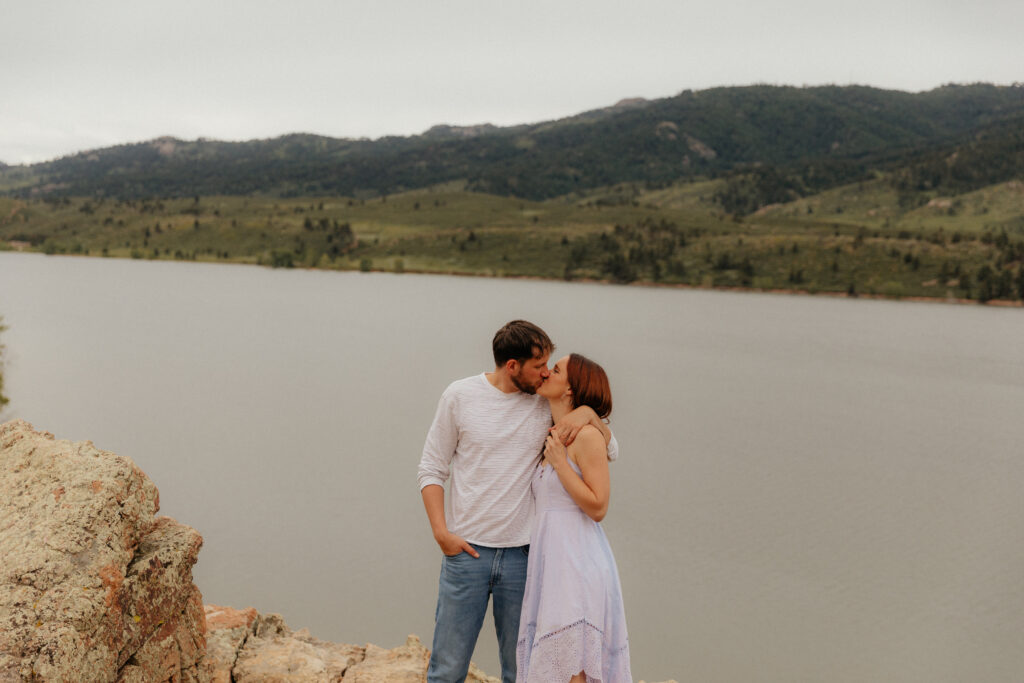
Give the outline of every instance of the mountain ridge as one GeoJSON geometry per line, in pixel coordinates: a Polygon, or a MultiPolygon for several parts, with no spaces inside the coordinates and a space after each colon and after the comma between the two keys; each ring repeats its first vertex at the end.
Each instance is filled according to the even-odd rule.
{"type": "Polygon", "coordinates": [[[918,94],[860,86],[745,86],[682,92],[666,99],[621,99],[617,104],[550,121],[502,127],[487,123],[468,126],[438,124],[418,135],[356,139],[297,133],[249,141],[182,140],[168,136],[73,154],[45,163],[0,167],[0,191],[12,196],[105,196],[125,199],[158,196],[177,197],[199,195],[349,196],[367,198],[459,180],[475,191],[540,200],[622,182],[666,183],[699,176],[714,177],[754,166],[773,166],[788,174],[792,165],[810,166],[820,175],[845,166],[839,181],[848,182],[881,157],[889,154],[888,169],[917,156],[1024,115],[1024,86],[947,85],[918,94]]]}

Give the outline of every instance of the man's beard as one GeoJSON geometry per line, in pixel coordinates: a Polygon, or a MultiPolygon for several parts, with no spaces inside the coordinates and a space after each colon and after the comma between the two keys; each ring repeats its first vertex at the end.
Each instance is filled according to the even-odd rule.
{"type": "Polygon", "coordinates": [[[515,387],[520,391],[527,394],[533,395],[536,393],[537,387],[526,384],[521,381],[518,376],[511,376],[510,374],[510,378],[515,387]]]}

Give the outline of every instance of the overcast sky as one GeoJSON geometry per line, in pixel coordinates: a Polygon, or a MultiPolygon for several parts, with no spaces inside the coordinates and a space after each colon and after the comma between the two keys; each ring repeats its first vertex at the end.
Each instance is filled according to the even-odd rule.
{"type": "Polygon", "coordinates": [[[608,105],[627,97],[667,98],[683,90],[756,83],[800,85],[859,84],[919,92],[950,82],[1024,82],[1024,0],[702,0],[609,1],[525,0],[333,0],[0,0],[0,162],[21,163],[46,160],[77,151],[166,135],[240,140],[305,131],[339,138],[418,134],[434,124],[525,123],[565,116],[608,105]]]}

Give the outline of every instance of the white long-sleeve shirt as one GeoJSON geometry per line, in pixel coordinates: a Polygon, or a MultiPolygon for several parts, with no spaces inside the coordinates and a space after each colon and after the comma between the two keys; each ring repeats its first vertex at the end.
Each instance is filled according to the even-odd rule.
{"type": "MultiPolygon", "coordinates": [[[[495,387],[481,374],[452,382],[443,393],[426,439],[418,471],[419,488],[434,484],[443,486],[451,477],[447,521],[448,530],[472,543],[492,547],[513,547],[529,544],[532,507],[531,483],[551,422],[550,407],[545,398],[520,392],[506,393],[495,387]]],[[[617,457],[617,445],[613,437],[609,447],[609,458],[617,457]]]]}

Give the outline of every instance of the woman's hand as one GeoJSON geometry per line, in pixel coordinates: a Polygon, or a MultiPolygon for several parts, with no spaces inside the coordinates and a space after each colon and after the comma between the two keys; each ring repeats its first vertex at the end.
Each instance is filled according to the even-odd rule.
{"type": "Polygon", "coordinates": [[[567,462],[567,450],[565,445],[553,434],[549,434],[545,442],[544,455],[545,459],[556,471],[565,466],[567,462]]]}

